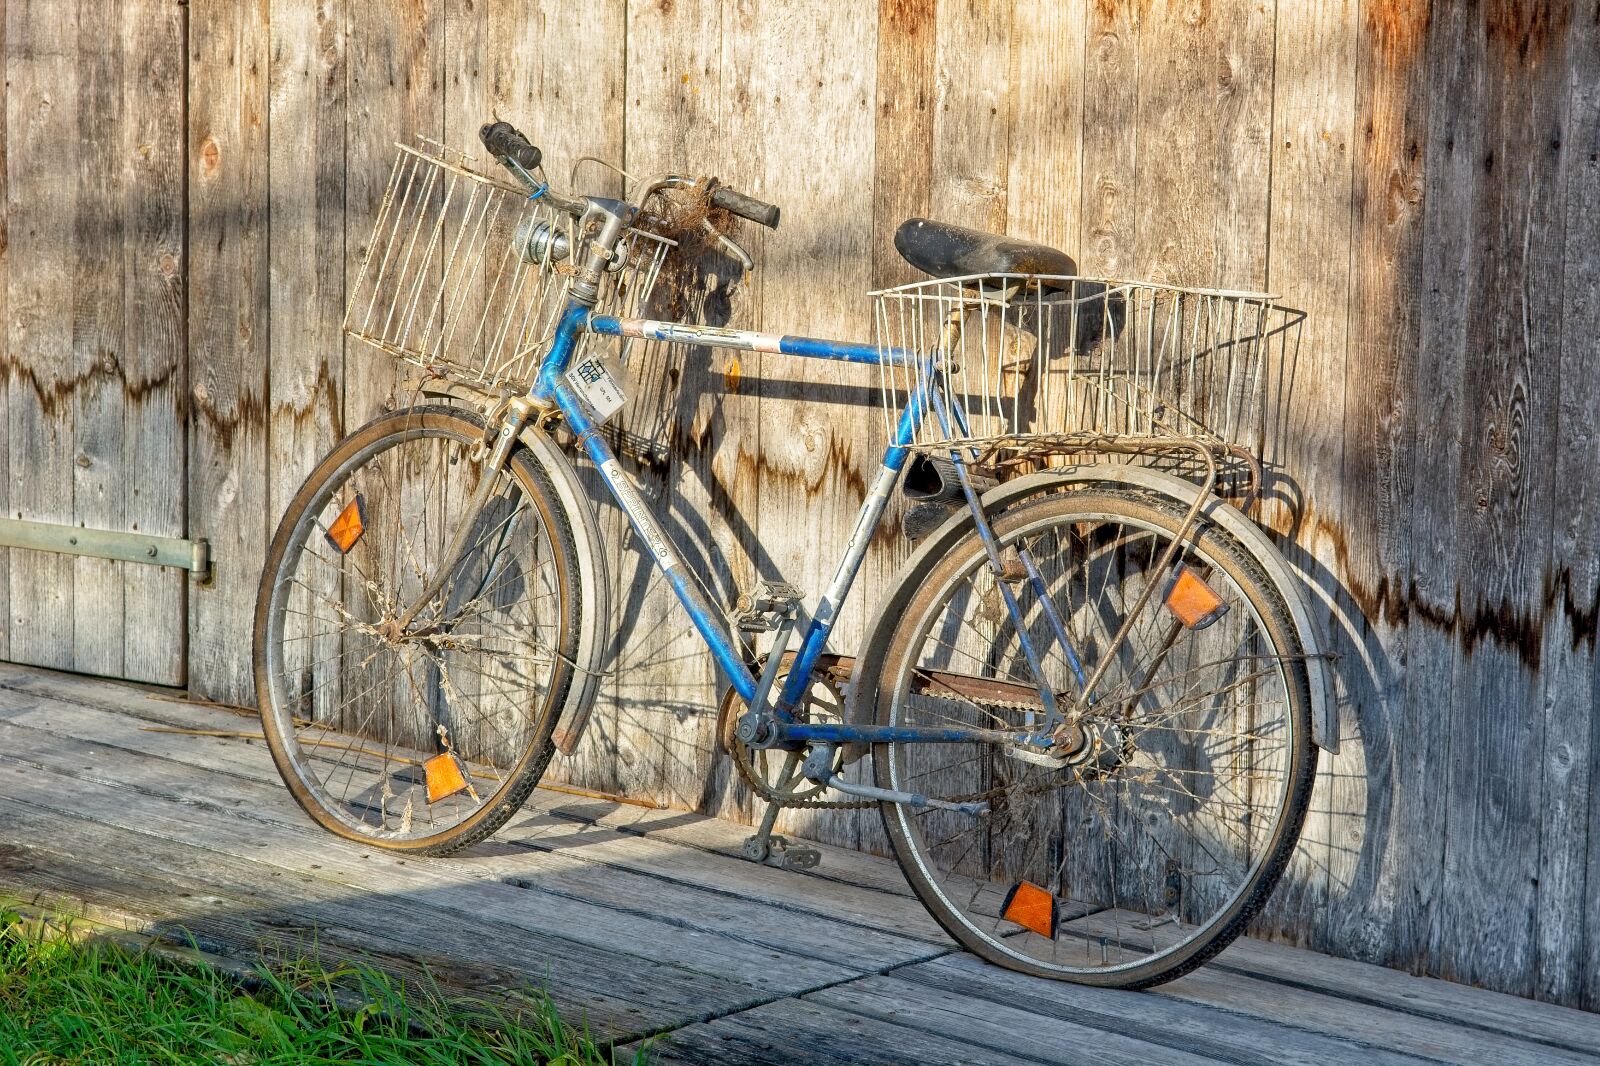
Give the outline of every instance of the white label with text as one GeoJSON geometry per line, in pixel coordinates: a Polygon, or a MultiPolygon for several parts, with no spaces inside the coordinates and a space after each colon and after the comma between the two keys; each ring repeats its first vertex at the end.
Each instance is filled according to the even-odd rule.
{"type": "Polygon", "coordinates": [[[583,356],[564,373],[567,382],[593,412],[597,423],[602,423],[622,407],[626,399],[622,385],[623,371],[608,354],[593,353],[583,356]]]}

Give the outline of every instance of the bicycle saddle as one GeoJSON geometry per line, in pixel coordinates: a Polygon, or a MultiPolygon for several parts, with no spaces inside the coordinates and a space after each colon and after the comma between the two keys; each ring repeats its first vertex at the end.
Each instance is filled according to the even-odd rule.
{"type": "Polygon", "coordinates": [[[894,238],[895,248],[910,265],[933,277],[945,278],[994,273],[1027,273],[1074,276],[1078,266],[1070,256],[1054,248],[946,223],[911,217],[897,228],[894,238]]]}

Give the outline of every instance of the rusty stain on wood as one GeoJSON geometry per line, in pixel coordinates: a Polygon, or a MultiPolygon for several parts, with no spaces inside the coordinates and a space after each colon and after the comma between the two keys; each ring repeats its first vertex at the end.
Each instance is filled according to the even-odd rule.
{"type": "Polygon", "coordinates": [[[1459,585],[1443,600],[1429,596],[1412,577],[1384,572],[1372,584],[1354,577],[1354,559],[1346,527],[1325,518],[1307,505],[1292,535],[1325,538],[1337,558],[1344,586],[1367,620],[1405,627],[1414,621],[1456,639],[1467,653],[1480,643],[1491,642],[1517,653],[1529,669],[1539,670],[1545,627],[1558,614],[1565,622],[1572,648],[1595,646],[1600,615],[1600,589],[1577,587],[1571,569],[1555,565],[1545,572],[1542,587],[1522,605],[1504,598],[1489,600],[1476,597],[1473,588],[1459,585]]]}
{"type": "Polygon", "coordinates": [[[1565,40],[1572,16],[1572,0],[1489,0],[1482,5],[1485,32],[1493,52],[1518,65],[1529,67],[1537,65],[1555,46],[1565,40]]]}
{"type": "Polygon", "coordinates": [[[1375,0],[1364,8],[1369,32],[1375,45],[1369,52],[1374,58],[1390,66],[1399,66],[1411,62],[1425,42],[1430,15],[1431,4],[1426,0],[1375,0]]]}
{"type": "Polygon", "coordinates": [[[102,347],[92,355],[91,362],[70,376],[55,374],[36,365],[20,351],[0,352],[0,371],[9,385],[26,389],[33,395],[40,409],[48,416],[66,418],[71,412],[74,399],[82,393],[113,387],[128,400],[139,401],[169,388],[181,379],[181,366],[167,366],[150,378],[131,377],[122,364],[117,351],[102,347]]]}

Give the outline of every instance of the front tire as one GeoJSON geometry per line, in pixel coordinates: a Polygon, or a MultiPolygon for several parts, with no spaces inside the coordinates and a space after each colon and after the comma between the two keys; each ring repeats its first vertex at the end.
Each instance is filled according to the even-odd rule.
{"type": "Polygon", "coordinates": [[[514,450],[441,586],[401,634],[392,625],[440,566],[485,467],[474,448],[484,437],[484,422],[473,414],[444,405],[423,405],[380,416],[345,439],[318,465],[291,502],[273,539],[258,591],[253,660],[265,736],[277,767],[298,803],[323,827],[340,836],[396,850],[444,855],[486,838],[506,822],[538,783],[553,752],[551,735],[571,684],[580,618],[573,535],[547,473],[523,449],[514,450]]]}

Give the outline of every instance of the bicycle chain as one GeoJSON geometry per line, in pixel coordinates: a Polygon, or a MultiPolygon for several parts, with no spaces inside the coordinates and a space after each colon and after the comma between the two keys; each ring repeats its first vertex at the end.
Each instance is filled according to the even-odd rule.
{"type": "MultiPolygon", "coordinates": [[[[818,809],[864,809],[877,806],[880,801],[868,799],[846,800],[826,800],[797,797],[774,788],[762,780],[749,760],[750,747],[735,743],[731,751],[732,759],[742,778],[755,794],[768,802],[789,808],[818,809]]],[[[943,797],[947,802],[962,803],[993,799],[1008,794],[1018,794],[1018,789],[1013,786],[993,788],[985,792],[943,797]]],[[[1042,794],[1060,789],[1067,783],[1030,785],[1021,790],[1022,795],[1042,794]]]]}
{"type": "MultiPolygon", "coordinates": [[[[797,797],[791,792],[776,789],[762,779],[750,759],[751,747],[735,741],[727,746],[740,776],[756,795],[769,803],[775,803],[787,808],[808,809],[864,809],[878,805],[880,801],[868,799],[840,800],[825,800],[806,797],[797,797]]],[[[962,803],[993,799],[1008,793],[1017,794],[1016,786],[994,788],[985,792],[941,798],[954,803],[962,803]]],[[[1062,783],[1028,786],[1021,791],[1023,795],[1040,794],[1062,788],[1062,783]]],[[[733,712],[730,706],[723,709],[725,714],[733,712]]],[[[825,677],[818,682],[832,685],[825,677]]],[[[729,698],[735,698],[730,690],[729,698]]]]}
{"type": "MultiPolygon", "coordinates": [[[[800,798],[785,794],[761,781],[748,760],[749,746],[739,744],[734,746],[733,760],[741,776],[757,795],[768,801],[792,808],[827,809],[862,809],[877,806],[881,801],[868,799],[845,801],[834,801],[800,798]]],[[[962,803],[993,799],[1007,794],[1033,795],[1056,791],[1068,784],[1082,782],[1065,782],[1053,784],[1043,784],[1025,787],[1019,790],[1016,786],[994,788],[989,791],[941,798],[947,802],[962,803]]]]}

